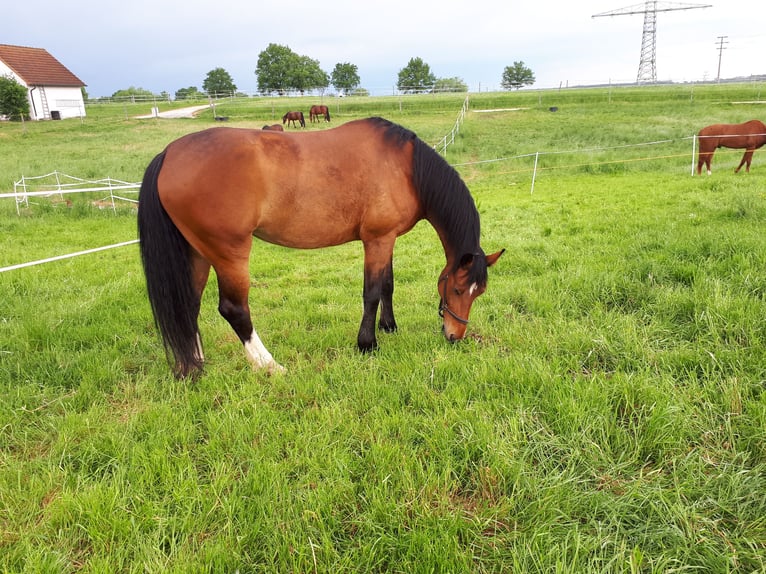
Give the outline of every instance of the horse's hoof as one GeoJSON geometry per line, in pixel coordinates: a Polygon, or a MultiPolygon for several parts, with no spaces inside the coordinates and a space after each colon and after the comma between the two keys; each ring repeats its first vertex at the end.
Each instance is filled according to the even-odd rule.
{"type": "Polygon", "coordinates": [[[374,340],[370,343],[358,343],[358,348],[361,353],[366,354],[373,352],[378,346],[376,340],[374,340]]]}
{"type": "Polygon", "coordinates": [[[282,374],[286,373],[286,368],[274,361],[271,361],[266,367],[266,373],[270,376],[277,374],[282,374]]]}
{"type": "Polygon", "coordinates": [[[177,380],[188,380],[195,382],[199,379],[203,372],[203,367],[201,362],[197,365],[176,365],[172,372],[177,380]]]}
{"type": "Polygon", "coordinates": [[[379,329],[387,333],[392,333],[397,331],[398,327],[396,323],[395,322],[390,324],[385,324],[381,322],[380,324],[379,322],[379,329]]]}

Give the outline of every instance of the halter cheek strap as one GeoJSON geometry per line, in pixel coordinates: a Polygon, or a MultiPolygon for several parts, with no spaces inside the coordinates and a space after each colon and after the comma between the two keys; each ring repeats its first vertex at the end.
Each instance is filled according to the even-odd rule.
{"type": "Polygon", "coordinates": [[[444,318],[444,311],[457,321],[462,324],[467,325],[469,321],[459,316],[455,313],[448,307],[446,298],[447,290],[447,282],[448,274],[444,274],[439,281],[444,283],[444,290],[443,295],[440,290],[440,295],[439,316],[444,318]]]}

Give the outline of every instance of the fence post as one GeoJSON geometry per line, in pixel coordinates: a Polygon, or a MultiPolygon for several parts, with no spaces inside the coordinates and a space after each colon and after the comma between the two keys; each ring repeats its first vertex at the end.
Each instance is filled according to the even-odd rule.
{"type": "Polygon", "coordinates": [[[693,177],[695,173],[695,156],[697,141],[697,136],[696,134],[692,136],[693,144],[692,150],[691,167],[691,176],[693,177]]]}
{"type": "Polygon", "coordinates": [[[21,180],[18,182],[14,182],[14,193],[17,193],[17,187],[22,187],[22,194],[20,199],[17,194],[15,198],[17,215],[20,215],[20,209],[19,207],[20,203],[24,203],[25,207],[28,207],[28,197],[26,194],[27,188],[25,178],[22,174],[21,180]]]}
{"type": "Polygon", "coordinates": [[[55,170],[54,172],[56,180],[57,190],[58,188],[60,198],[62,201],[64,200],[63,196],[61,183],[58,170],[55,170]]]}
{"type": "Polygon", "coordinates": [[[108,184],[109,188],[110,198],[113,211],[116,215],[116,210],[115,199],[113,191],[112,183],[112,179],[111,177],[107,177],[108,184]]]}
{"type": "Polygon", "coordinates": [[[533,173],[531,188],[530,194],[533,194],[535,185],[537,168],[538,164],[539,154],[539,152],[535,152],[535,159],[533,173]]]}

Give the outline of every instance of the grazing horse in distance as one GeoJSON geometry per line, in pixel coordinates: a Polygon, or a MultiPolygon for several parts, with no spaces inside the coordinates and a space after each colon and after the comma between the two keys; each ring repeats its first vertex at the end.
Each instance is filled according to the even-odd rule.
{"type": "Polygon", "coordinates": [[[739,165],[735,170],[735,174],[746,164],[746,172],[749,172],[754,151],[766,144],[766,125],[758,120],[751,120],[740,124],[716,124],[705,127],[698,133],[699,147],[697,171],[698,176],[705,164],[709,176],[711,172],[711,162],[715,150],[720,147],[746,150],[739,165]]]}
{"type": "Polygon", "coordinates": [[[324,120],[327,122],[330,122],[330,116],[329,107],[325,105],[312,105],[310,109],[310,120],[312,123],[319,120],[320,115],[324,116],[324,120]]]}
{"type": "Polygon", "coordinates": [[[302,111],[292,111],[286,113],[282,118],[283,124],[287,123],[288,128],[292,121],[293,127],[297,127],[295,123],[297,121],[300,123],[301,127],[305,127],[305,120],[304,115],[302,111]]]}
{"type": "Polygon", "coordinates": [[[236,128],[213,128],[184,136],[170,143],[147,167],[139,194],[138,229],[148,295],[160,335],[178,376],[194,375],[202,369],[204,358],[198,326],[201,298],[212,266],[217,275],[219,312],[232,326],[253,366],[271,372],[284,370],[267,350],[253,327],[248,300],[250,285],[250,254],[254,237],[285,247],[309,249],[361,241],[364,251],[363,314],[357,338],[358,349],[365,353],[377,347],[375,323],[380,308],[379,330],[395,332],[393,252],[396,240],[424,218],[435,228],[447,260],[436,281],[443,335],[450,342],[465,338],[472,302],[486,290],[488,271],[505,250],[487,256],[481,247],[479,214],[467,186],[456,171],[437,152],[408,129],[378,117],[348,122],[338,128],[278,136],[259,130],[236,128]]]}
{"type": "Polygon", "coordinates": [[[264,125],[262,129],[262,130],[271,131],[280,131],[280,132],[284,131],[284,129],[282,125],[278,124],[273,124],[271,125],[264,125]]]}

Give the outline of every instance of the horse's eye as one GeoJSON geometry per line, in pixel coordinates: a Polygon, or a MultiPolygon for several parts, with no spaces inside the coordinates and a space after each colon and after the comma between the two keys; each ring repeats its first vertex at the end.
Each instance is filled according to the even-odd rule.
{"type": "Polygon", "coordinates": [[[462,290],[456,287],[456,288],[453,289],[454,293],[458,296],[461,296],[463,292],[462,290]]]}

